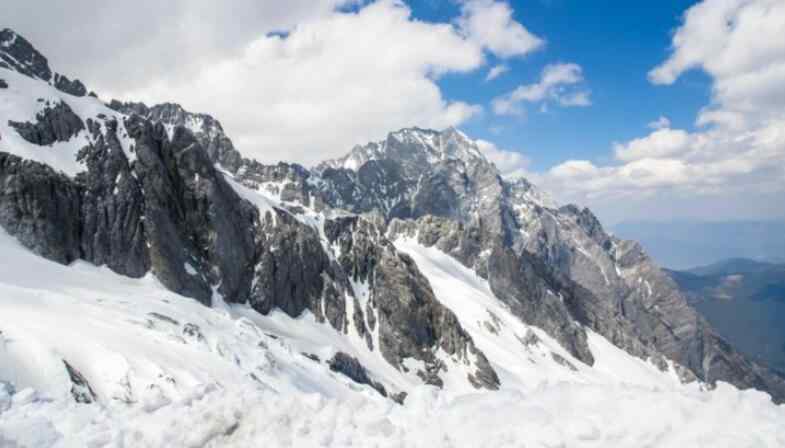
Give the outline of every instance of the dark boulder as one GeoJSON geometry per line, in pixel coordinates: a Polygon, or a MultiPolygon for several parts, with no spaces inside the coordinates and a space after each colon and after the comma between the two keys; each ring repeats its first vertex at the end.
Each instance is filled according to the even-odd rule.
{"type": "Polygon", "coordinates": [[[385,387],[381,384],[370,379],[364,366],[360,363],[358,359],[343,352],[337,352],[328,362],[330,370],[340,373],[359,384],[369,385],[381,395],[387,398],[387,393],[385,387]]]}
{"type": "Polygon", "coordinates": [[[98,397],[84,376],[74,367],[65,360],[63,360],[64,365],[71,381],[72,385],[70,392],[72,396],[77,403],[86,404],[94,403],[98,397]]]}

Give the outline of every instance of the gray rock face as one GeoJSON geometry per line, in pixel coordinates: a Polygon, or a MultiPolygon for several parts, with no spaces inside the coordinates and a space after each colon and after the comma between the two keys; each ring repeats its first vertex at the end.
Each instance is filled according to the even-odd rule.
{"type": "Polygon", "coordinates": [[[317,230],[302,223],[289,213],[283,210],[275,209],[265,215],[257,233],[258,252],[254,272],[250,303],[253,308],[265,315],[274,309],[280,309],[292,317],[296,317],[308,309],[321,321],[328,320],[334,328],[341,330],[345,329],[344,294],[348,286],[323,249],[317,230]]]}
{"type": "Polygon", "coordinates": [[[317,230],[302,223],[288,211],[275,209],[262,220],[257,241],[260,252],[256,265],[250,303],[253,308],[265,314],[277,308],[294,317],[308,309],[319,321],[326,321],[341,332],[357,332],[371,350],[379,350],[384,358],[398,369],[404,369],[403,359],[411,358],[422,361],[426,367],[418,374],[428,383],[441,386],[441,374],[447,368],[436,356],[438,350],[475,365],[477,369],[469,380],[477,387],[496,388],[500,384],[496,374],[453,314],[436,300],[428,282],[408,256],[397,252],[392,244],[385,239],[377,223],[355,216],[329,218],[322,224],[326,241],[324,246],[317,230]]]}
{"type": "Polygon", "coordinates": [[[580,322],[572,317],[574,312],[580,307],[580,298],[574,289],[559,287],[567,285],[549,284],[547,269],[541,261],[531,256],[516,256],[511,250],[497,246],[488,259],[488,273],[489,283],[495,296],[508,305],[513,313],[519,317],[526,323],[540,327],[562,344],[572,355],[590,365],[594,364],[594,358],[588,346],[584,329],[580,322]]]}
{"type": "Polygon", "coordinates": [[[477,370],[467,379],[477,387],[494,389],[499,387],[499,379],[482,352],[476,348],[471,338],[460,325],[456,316],[437,301],[427,280],[420,272],[410,257],[397,251],[384,236],[379,224],[355,216],[332,220],[325,224],[325,234],[330,244],[338,247],[338,262],[353,284],[367,285],[360,294],[368,293],[368,297],[358,296],[355,290],[354,319],[360,335],[366,338],[369,347],[373,347],[372,333],[378,334],[378,346],[384,358],[399,369],[405,369],[402,363],[405,358],[413,358],[424,362],[426,369],[416,373],[427,383],[441,386],[440,372],[447,368],[435,355],[439,349],[450,356],[475,365],[477,370]]]}
{"type": "Polygon", "coordinates": [[[126,102],[121,102],[113,100],[108,104],[110,108],[129,115],[136,115],[164,125],[169,129],[179,126],[189,129],[207,152],[208,156],[213,163],[218,163],[234,174],[243,162],[241,155],[234,147],[232,142],[225,133],[220,123],[210,115],[193,113],[184,110],[180,105],[172,103],[165,103],[149,107],[142,103],[126,102]]]}
{"type": "Polygon", "coordinates": [[[51,84],[61,91],[77,96],[83,96],[87,93],[84,85],[78,80],[71,80],[64,76],[54,72],[50,69],[47,59],[41,54],[25,39],[8,28],[0,30],[0,67],[15,71],[30,77],[42,80],[51,84]]]}
{"type": "Polygon", "coordinates": [[[11,154],[0,152],[0,221],[0,225],[13,235],[24,245],[40,255],[58,262],[67,264],[81,257],[80,246],[81,230],[79,226],[82,191],[80,187],[67,177],[40,163],[24,160],[11,154]]]}
{"type": "Polygon", "coordinates": [[[8,88],[8,85],[6,81],[2,79],[0,79],[0,89],[4,89],[8,88]]]}
{"type": "Polygon", "coordinates": [[[145,203],[142,190],[132,166],[124,153],[119,140],[118,121],[87,119],[87,125],[95,143],[82,149],[78,157],[88,170],[76,176],[75,183],[80,186],[81,193],[79,222],[80,230],[80,257],[97,265],[106,265],[116,272],[133,277],[142,277],[150,268],[150,258],[146,242],[144,215],[145,203]]]}
{"type": "Polygon", "coordinates": [[[57,89],[75,96],[84,96],[87,94],[87,90],[83,83],[77,79],[72,80],[58,73],[55,73],[52,82],[57,89]]]}
{"type": "Polygon", "coordinates": [[[28,41],[11,30],[6,28],[0,31],[0,47],[4,48],[0,52],[0,67],[7,68],[18,72],[28,76],[46,81],[50,80],[53,74],[49,67],[47,59],[34,48],[28,41]]]}
{"type": "MultiPolygon", "coordinates": [[[[0,223],[24,244],[43,256],[65,263],[81,258],[97,264],[105,264],[120,274],[138,277],[152,270],[169,289],[210,304],[214,286],[220,285],[216,291],[231,301],[248,296],[255,254],[254,228],[257,212],[249,203],[242,201],[216,170],[206,153],[189,131],[179,128],[170,141],[162,125],[137,118],[123,124],[135,142],[135,161],[129,161],[118,140],[118,122],[94,117],[87,124],[95,142],[80,150],[79,158],[88,169],[72,180],[40,164],[25,162],[12,155],[0,152],[0,174],[4,187],[0,195],[0,223]]],[[[37,123],[41,135],[58,135],[57,120],[42,120],[37,123]]]]}
{"type": "Polygon", "coordinates": [[[53,103],[46,101],[42,110],[36,114],[36,123],[26,122],[20,122],[8,121],[9,126],[15,128],[20,135],[26,140],[31,143],[44,146],[50,145],[56,142],[64,142],[69,140],[81,131],[85,129],[85,125],[80,117],[74,113],[70,106],[64,102],[53,103]]]}
{"type": "Polygon", "coordinates": [[[315,171],[320,174],[325,201],[332,206],[358,213],[377,212],[388,218],[417,218],[428,215],[450,218],[462,222],[481,222],[495,231],[487,233],[503,234],[502,217],[495,212],[501,212],[492,199],[501,193],[503,185],[497,171],[484,158],[475,144],[458,131],[450,129],[443,132],[429,131],[413,128],[391,133],[385,141],[354,148],[347,157],[319,165],[315,171]]]}
{"type": "Polygon", "coordinates": [[[673,280],[654,263],[643,251],[641,246],[635,242],[614,240],[614,253],[618,260],[622,275],[628,285],[633,285],[623,303],[638,302],[650,313],[626,313],[626,317],[652,335],[662,353],[689,369],[701,378],[711,383],[720,380],[729,382],[741,388],[754,388],[769,392],[777,402],[785,401],[785,380],[762,366],[747,359],[721,338],[702,316],[689,306],[673,280]]]}
{"type": "Polygon", "coordinates": [[[243,163],[235,174],[236,178],[251,189],[262,191],[275,197],[279,197],[283,202],[301,205],[309,205],[316,210],[320,211],[325,209],[325,204],[312,182],[314,178],[304,167],[296,164],[279,163],[275,165],[264,165],[254,160],[243,159],[243,163]]]}
{"type": "Polygon", "coordinates": [[[486,278],[495,296],[509,306],[510,310],[524,322],[541,328],[561,343],[572,355],[590,365],[595,361],[587,345],[585,327],[592,328],[637,356],[659,358],[654,350],[641,341],[635,330],[604,300],[598,297],[546,263],[539,257],[527,252],[519,253],[501,243],[501,239],[489,250],[485,251],[481,230],[475,227],[467,227],[449,219],[426,216],[414,221],[393,220],[388,227],[388,235],[396,236],[416,237],[420,243],[426,246],[435,246],[468,266],[477,266],[478,273],[486,278]]]}
{"type": "Polygon", "coordinates": [[[372,160],[365,164],[356,172],[351,170],[327,168],[321,173],[321,179],[324,183],[318,185],[318,195],[332,207],[341,208],[357,213],[379,212],[383,214],[404,217],[411,217],[411,207],[403,200],[409,193],[412,187],[411,182],[404,178],[399,165],[390,161],[380,161],[372,160]]]}
{"type": "Polygon", "coordinates": [[[144,192],[145,231],[150,249],[150,263],[153,271],[163,284],[172,290],[209,304],[212,296],[211,285],[221,285],[217,290],[228,301],[239,301],[249,295],[255,251],[254,228],[257,212],[248,202],[242,200],[214,167],[206,152],[192,134],[182,127],[175,128],[170,142],[162,123],[155,124],[137,117],[125,124],[132,138],[136,141],[136,153],[138,158],[134,164],[134,170],[144,192]]]}

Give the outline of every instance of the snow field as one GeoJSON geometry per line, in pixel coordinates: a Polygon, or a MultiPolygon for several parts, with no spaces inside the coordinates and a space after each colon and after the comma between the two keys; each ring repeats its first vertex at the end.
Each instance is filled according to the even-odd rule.
{"type": "MultiPolygon", "coordinates": [[[[441,300],[450,303],[496,369],[505,362],[500,392],[439,390],[428,386],[411,386],[403,407],[301,355],[300,349],[312,350],[323,359],[337,349],[360,353],[344,336],[309,316],[292,319],[280,313],[262,317],[244,305],[211,309],[165,290],[154,278],[129,279],[83,262],[64,267],[31,254],[4,232],[0,233],[0,332],[0,446],[111,447],[179,446],[192,447],[300,446],[459,447],[607,447],[776,447],[785,445],[785,408],[772,405],[764,393],[739,390],[723,383],[709,393],[694,385],[680,386],[669,373],[663,374],[645,362],[631,358],[594,334],[590,344],[599,362],[593,369],[568,358],[579,371],[567,369],[541,353],[550,349],[567,356],[555,343],[536,329],[542,344],[529,355],[512,333],[525,330],[484,292],[484,284],[443,253],[408,242],[396,244],[415,258],[441,300]],[[60,364],[64,358],[80,371],[96,392],[96,404],[78,404],[70,395],[70,380],[60,364]],[[490,306],[507,332],[490,333],[480,318],[490,306]],[[440,282],[437,269],[456,274],[451,284],[440,282]],[[185,332],[186,323],[198,326],[199,332],[185,332]],[[458,302],[474,296],[478,305],[458,302]]],[[[371,375],[389,381],[397,373],[376,370],[378,366],[367,362],[371,375]]]]}

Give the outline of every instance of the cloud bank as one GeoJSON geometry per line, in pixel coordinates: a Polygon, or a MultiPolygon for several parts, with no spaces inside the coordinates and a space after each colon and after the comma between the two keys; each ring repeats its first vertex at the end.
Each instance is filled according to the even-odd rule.
{"type": "Polygon", "coordinates": [[[614,163],[600,164],[584,160],[567,161],[549,170],[543,177],[546,187],[554,190],[561,199],[589,204],[605,212],[613,220],[625,219],[625,212],[638,213],[645,207],[648,215],[700,214],[703,218],[728,219],[750,213],[759,216],[782,216],[785,202],[785,88],[785,41],[782,34],[785,29],[785,3],[779,0],[705,0],[686,11],[681,25],[673,36],[670,56],[647,74],[651,82],[660,85],[673,84],[684,73],[693,69],[701,69],[712,78],[711,102],[702,109],[695,120],[696,130],[673,129],[669,120],[663,116],[648,126],[653,129],[649,134],[613,146],[614,163]],[[623,211],[616,205],[619,199],[630,205],[623,211]]]}
{"type": "Polygon", "coordinates": [[[459,16],[439,24],[413,19],[411,10],[403,1],[319,0],[293,0],[285,2],[262,2],[242,0],[228,8],[221,2],[176,0],[162,3],[145,0],[127,5],[78,0],[64,4],[39,0],[11,0],[9,22],[53,58],[53,63],[60,71],[82,78],[103,97],[141,100],[152,103],[174,100],[190,110],[210,113],[220,120],[240,151],[266,163],[284,159],[309,165],[344,153],[355,144],[383,137],[390,130],[412,125],[439,128],[461,124],[482,112],[482,105],[445,98],[436,81],[448,73],[469,73],[486,66],[490,54],[499,60],[525,55],[542,47],[545,43],[513,18],[513,10],[505,0],[466,0],[459,4],[459,16]]]}

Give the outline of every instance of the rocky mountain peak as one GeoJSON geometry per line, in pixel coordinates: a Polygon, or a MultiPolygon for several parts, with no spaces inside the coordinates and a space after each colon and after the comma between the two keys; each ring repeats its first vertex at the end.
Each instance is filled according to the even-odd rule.
{"type": "Polygon", "coordinates": [[[179,126],[189,130],[206,150],[210,159],[214,163],[218,163],[230,172],[235,172],[242,163],[242,156],[235,148],[230,138],[226,135],[220,122],[210,115],[202,113],[195,113],[185,110],[180,104],[168,102],[150,106],[140,102],[124,102],[113,100],[107,105],[112,109],[128,115],[136,115],[149,120],[163,124],[171,139],[174,129],[179,126]]]}
{"type": "Polygon", "coordinates": [[[531,204],[546,208],[554,209],[558,208],[557,202],[546,192],[540,189],[525,178],[517,178],[506,181],[509,186],[511,201],[520,204],[531,204]]]}
{"type": "Polygon", "coordinates": [[[355,146],[346,156],[323,162],[315,167],[316,171],[321,172],[328,168],[357,171],[366,163],[372,160],[391,160],[406,166],[410,166],[416,174],[441,162],[452,160],[457,160],[465,163],[488,162],[474,141],[453,126],[441,131],[411,127],[392,132],[384,140],[355,146]]]}
{"type": "Polygon", "coordinates": [[[83,96],[88,92],[80,80],[72,80],[58,73],[52,71],[46,58],[26,39],[9,28],[5,28],[0,33],[0,67],[15,71],[27,76],[44,81],[54,86],[59,90],[77,96],[83,96]]]}
{"type": "Polygon", "coordinates": [[[7,28],[0,31],[0,58],[4,61],[0,63],[4,67],[48,82],[52,76],[52,72],[48,64],[48,60],[31,45],[24,37],[20,36],[10,29],[7,28]]]}
{"type": "Polygon", "coordinates": [[[487,160],[480,150],[476,142],[458,129],[451,126],[444,130],[440,133],[442,146],[442,153],[445,158],[454,158],[466,161],[474,161],[479,160],[487,162],[487,160]]]}

